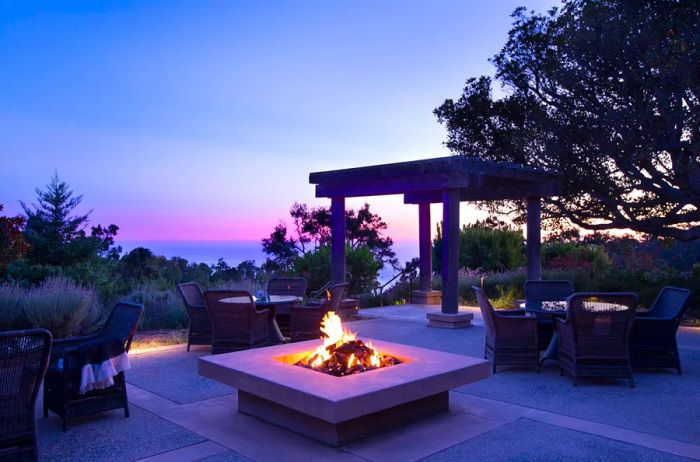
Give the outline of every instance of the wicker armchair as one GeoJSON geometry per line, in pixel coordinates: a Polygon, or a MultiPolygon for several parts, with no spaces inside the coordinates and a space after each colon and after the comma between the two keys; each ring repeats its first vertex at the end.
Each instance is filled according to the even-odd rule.
{"type": "Polygon", "coordinates": [[[190,345],[211,345],[212,335],[212,328],[209,316],[206,310],[203,295],[201,289],[198,284],[194,282],[178,284],[178,290],[181,296],[188,315],[188,334],[187,351],[190,351],[190,345]]]}
{"type": "Polygon", "coordinates": [[[80,394],[81,378],[81,369],[71,365],[77,365],[81,346],[104,339],[116,339],[124,345],[124,350],[128,352],[144,311],[143,305],[121,301],[116,304],[103,327],[97,333],[87,336],[53,341],[50,364],[45,377],[43,411],[46,418],[49,410],[61,417],[64,432],[67,428],[67,420],[70,418],[115,409],[123,408],[125,417],[129,417],[127,394],[124,372],[119,372],[114,378],[114,385],[80,394]]]}
{"type": "Polygon", "coordinates": [[[332,285],[329,290],[330,294],[330,298],[320,305],[291,307],[290,311],[291,317],[291,341],[294,342],[306,340],[317,339],[321,337],[320,325],[323,318],[328,311],[333,311],[338,312],[344,297],[348,284],[346,283],[332,285]]]}
{"type": "Polygon", "coordinates": [[[676,340],[676,334],[690,295],[691,290],[667,286],[660,292],[650,310],[646,312],[639,312],[634,320],[632,334],[632,351],[634,367],[669,368],[676,368],[679,375],[682,374],[679,353],[676,340]]]}
{"type": "Polygon", "coordinates": [[[290,277],[286,278],[272,278],[268,281],[267,288],[267,295],[290,295],[304,298],[306,293],[307,283],[306,279],[302,278],[295,278],[290,277]]]}
{"type": "Polygon", "coordinates": [[[496,374],[496,366],[501,365],[523,365],[535,367],[539,373],[539,359],[537,318],[526,316],[524,310],[495,310],[482,290],[477,287],[472,287],[476,295],[486,328],[486,336],[484,358],[492,360],[492,373],[496,374]]]}
{"type": "Polygon", "coordinates": [[[269,309],[257,311],[250,292],[242,290],[206,290],[204,294],[205,305],[213,327],[212,336],[212,354],[216,354],[246,349],[264,345],[268,342],[268,325],[269,309]]]}
{"type": "Polygon", "coordinates": [[[38,460],[37,435],[35,413],[35,405],[41,382],[48,365],[52,339],[51,333],[43,329],[32,329],[30,330],[4,332],[0,333],[0,460],[38,460]]]}
{"type": "Polygon", "coordinates": [[[630,334],[638,297],[633,293],[575,293],[568,299],[567,319],[557,319],[556,324],[559,335],[559,352],[560,374],[566,373],[572,377],[576,387],[579,377],[628,378],[630,387],[634,387],[630,349],[630,334]]]}
{"type": "MultiPolygon", "coordinates": [[[[574,286],[570,281],[564,280],[527,280],[524,285],[524,290],[526,303],[535,303],[551,301],[566,301],[568,297],[574,293],[574,286]]],[[[550,342],[554,332],[554,319],[550,316],[538,316],[538,338],[540,351],[546,350],[550,342]]]]}

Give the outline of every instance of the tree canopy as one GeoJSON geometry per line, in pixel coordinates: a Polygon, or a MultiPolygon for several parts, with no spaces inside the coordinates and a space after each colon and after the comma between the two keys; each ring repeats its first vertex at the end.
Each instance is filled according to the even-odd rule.
{"type": "Polygon", "coordinates": [[[32,264],[59,266],[65,266],[87,261],[96,256],[110,256],[117,259],[120,249],[111,249],[118,228],[115,224],[104,227],[100,225],[92,227],[89,235],[85,232],[90,212],[80,215],[72,215],[83,199],[81,195],[75,196],[67,184],[55,173],[45,190],[37,189],[37,203],[30,206],[22,202],[21,204],[27,217],[23,235],[30,246],[26,258],[32,264]]]}
{"type": "MultiPolygon", "coordinates": [[[[519,8],[513,13],[514,23],[504,47],[491,61],[496,67],[495,79],[503,86],[503,97],[494,97],[492,77],[469,78],[459,100],[448,99],[434,111],[439,121],[447,127],[446,145],[452,152],[492,160],[525,164],[562,173],[562,196],[544,199],[544,218],[567,220],[585,229],[600,230],[627,228],[652,235],[689,241],[700,237],[700,8],[695,0],[651,0],[631,2],[612,0],[570,0],[542,15],[519,8]]],[[[523,204],[510,204],[516,211],[523,212],[523,204]]],[[[505,211],[504,204],[497,204],[498,211],[505,211]]]]}
{"type": "MultiPolygon", "coordinates": [[[[270,269],[287,271],[292,268],[295,258],[309,251],[330,245],[331,235],[331,216],[329,208],[325,207],[310,208],[305,204],[294,203],[289,211],[293,221],[293,231],[289,230],[284,221],[276,225],[270,237],[262,240],[263,251],[270,256],[265,265],[270,269]]],[[[390,237],[382,235],[388,227],[381,217],[371,212],[367,203],[357,211],[350,209],[346,210],[346,241],[351,250],[365,245],[380,264],[389,264],[396,267],[397,261],[395,253],[392,249],[393,241],[390,237]]]]}

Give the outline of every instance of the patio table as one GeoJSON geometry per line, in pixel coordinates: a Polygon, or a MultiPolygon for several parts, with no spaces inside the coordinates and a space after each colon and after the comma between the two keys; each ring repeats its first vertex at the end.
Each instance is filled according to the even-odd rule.
{"type": "MultiPolygon", "coordinates": [[[[551,301],[527,302],[520,304],[520,308],[533,315],[544,318],[550,318],[553,323],[556,317],[566,317],[567,313],[567,301],[551,301]]],[[[540,365],[547,359],[558,360],[559,336],[555,325],[552,337],[545,351],[540,358],[540,365]]]]}

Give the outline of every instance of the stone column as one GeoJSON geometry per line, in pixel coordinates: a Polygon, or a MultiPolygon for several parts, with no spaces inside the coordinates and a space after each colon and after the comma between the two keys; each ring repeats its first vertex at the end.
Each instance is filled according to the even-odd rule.
{"type": "Polygon", "coordinates": [[[419,290],[415,290],[412,295],[413,303],[418,304],[428,304],[441,305],[441,292],[432,290],[432,252],[430,202],[418,203],[419,219],[419,239],[420,281],[419,290]]]}
{"type": "Polygon", "coordinates": [[[341,196],[331,197],[331,278],[334,283],[342,283],[346,282],[345,278],[346,268],[345,240],[346,234],[345,211],[345,198],[341,196]]]}
{"type": "Polygon", "coordinates": [[[541,206],[539,197],[527,198],[527,227],[526,238],[527,244],[526,248],[527,260],[527,280],[541,280],[541,206]]]}
{"type": "Polygon", "coordinates": [[[459,221],[460,201],[460,189],[448,189],[443,192],[443,237],[442,268],[442,312],[427,313],[428,325],[435,327],[456,328],[469,326],[473,317],[472,313],[458,313],[459,298],[458,283],[460,235],[459,221]]]}

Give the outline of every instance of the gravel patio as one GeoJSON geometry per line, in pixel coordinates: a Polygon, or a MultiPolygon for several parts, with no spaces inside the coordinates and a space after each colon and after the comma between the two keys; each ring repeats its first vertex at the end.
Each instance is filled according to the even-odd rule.
{"type": "MultiPolygon", "coordinates": [[[[236,390],[197,375],[197,357],[209,354],[207,347],[193,347],[189,353],[180,345],[132,354],[132,369],[127,372],[132,417],[125,419],[119,410],[71,420],[67,433],[61,432],[59,418],[53,415],[46,419],[38,417],[41,460],[62,461],[100,460],[105,461],[143,460],[148,461],[295,461],[302,460],[381,461],[534,460],[667,461],[700,460],[700,427],[696,424],[700,413],[700,328],[681,328],[678,335],[684,372],[680,377],[673,371],[645,371],[635,374],[636,387],[631,390],[623,380],[587,380],[575,388],[568,377],[560,377],[555,363],[549,361],[539,374],[527,369],[505,368],[491,378],[453,390],[450,412],[336,449],[236,412],[236,390]]],[[[476,312],[473,328],[451,330],[426,327],[424,306],[407,306],[361,310],[364,319],[347,325],[363,336],[454,353],[480,357],[483,353],[484,329],[476,312]]]]}

